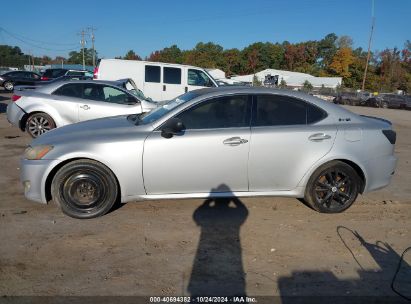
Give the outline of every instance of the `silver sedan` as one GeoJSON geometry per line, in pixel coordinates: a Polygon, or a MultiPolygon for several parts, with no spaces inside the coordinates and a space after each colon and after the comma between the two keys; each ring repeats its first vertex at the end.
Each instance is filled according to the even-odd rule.
{"type": "Polygon", "coordinates": [[[35,87],[17,87],[12,98],[13,102],[8,105],[7,110],[7,118],[10,123],[26,132],[34,138],[52,129],[74,123],[98,118],[136,113],[147,112],[158,106],[154,103],[144,100],[132,80],[126,79],[115,81],[71,80],[52,82],[48,84],[35,87]]]}
{"type": "Polygon", "coordinates": [[[379,118],[360,116],[339,106],[302,93],[283,90],[245,87],[226,87],[193,91],[185,94],[148,113],[99,119],[66,126],[49,132],[34,140],[22,159],[21,178],[27,199],[45,203],[52,199],[57,203],[65,214],[77,218],[90,218],[100,216],[108,212],[116,201],[124,202],[151,199],[175,199],[238,196],[282,196],[302,198],[316,211],[328,213],[340,212],[351,206],[359,193],[375,190],[388,185],[395,170],[397,159],[394,154],[396,135],[390,122],[379,118]]]}

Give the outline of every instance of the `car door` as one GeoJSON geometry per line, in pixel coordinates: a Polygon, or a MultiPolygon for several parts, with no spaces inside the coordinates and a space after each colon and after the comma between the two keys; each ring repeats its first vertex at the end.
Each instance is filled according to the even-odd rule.
{"type": "Polygon", "coordinates": [[[320,122],[328,115],[323,110],[304,101],[292,97],[270,94],[266,95],[258,95],[254,97],[252,122],[251,127],[251,142],[248,169],[250,191],[277,191],[294,189],[313,164],[327,154],[331,150],[337,131],[334,123],[326,124],[320,122]]]}
{"type": "Polygon", "coordinates": [[[213,82],[209,76],[203,71],[198,69],[188,68],[187,70],[187,74],[186,78],[187,82],[187,86],[185,88],[185,92],[200,89],[207,87],[213,87],[215,86],[213,82]]]}
{"type": "Polygon", "coordinates": [[[162,93],[163,89],[161,77],[161,66],[159,65],[145,65],[144,68],[144,93],[146,96],[151,98],[152,100],[159,101],[163,100],[162,97],[162,93]]]}
{"type": "Polygon", "coordinates": [[[144,183],[147,194],[196,193],[203,193],[216,192],[222,188],[232,191],[248,191],[247,164],[250,141],[250,130],[249,126],[251,102],[248,95],[232,95],[204,101],[185,110],[175,116],[183,122],[185,129],[181,134],[168,138],[162,137],[160,128],[149,135],[144,144],[143,167],[144,183]]]}
{"type": "Polygon", "coordinates": [[[82,95],[83,87],[82,83],[66,83],[61,86],[52,93],[53,97],[49,105],[56,109],[61,117],[63,122],[67,124],[75,123],[79,121],[79,108],[83,103],[82,95]]]}
{"type": "Polygon", "coordinates": [[[83,83],[83,99],[79,106],[79,121],[95,119],[105,117],[129,114],[142,113],[141,104],[136,98],[120,89],[112,86],[99,84],[87,83],[83,83]]]}
{"type": "Polygon", "coordinates": [[[177,67],[163,67],[163,77],[162,96],[162,100],[170,100],[174,98],[183,94],[184,92],[184,86],[182,83],[182,69],[177,67]]]}

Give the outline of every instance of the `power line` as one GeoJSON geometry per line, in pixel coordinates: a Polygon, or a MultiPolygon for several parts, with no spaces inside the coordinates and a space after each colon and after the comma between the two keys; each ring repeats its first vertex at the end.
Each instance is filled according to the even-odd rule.
{"type": "Polygon", "coordinates": [[[77,43],[65,43],[49,42],[38,40],[26,37],[22,35],[11,32],[2,27],[0,27],[0,31],[3,31],[12,36],[14,36],[26,41],[30,41],[36,43],[46,44],[51,45],[72,46],[77,45],[77,43]]]}
{"type": "Polygon", "coordinates": [[[4,30],[4,28],[0,28],[0,31],[21,42],[35,48],[51,51],[61,52],[66,51],[70,51],[78,49],[77,47],[73,48],[60,49],[56,49],[44,47],[34,43],[26,41],[27,40],[22,39],[8,31],[4,30]]]}

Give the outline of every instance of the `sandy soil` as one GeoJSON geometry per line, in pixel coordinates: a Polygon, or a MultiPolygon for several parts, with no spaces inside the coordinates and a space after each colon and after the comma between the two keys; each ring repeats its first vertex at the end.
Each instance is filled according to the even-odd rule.
{"type": "MultiPolygon", "coordinates": [[[[283,303],[287,302],[286,296],[304,295],[381,296],[396,296],[390,287],[401,253],[411,244],[411,111],[348,107],[354,112],[386,118],[393,122],[398,135],[396,151],[400,159],[397,171],[390,186],[379,191],[361,196],[351,208],[342,214],[330,215],[316,213],[296,199],[273,198],[244,199],[232,201],[239,208],[228,208],[222,201],[213,206],[202,200],[178,200],[129,203],[101,218],[81,221],[66,217],[52,204],[46,206],[28,201],[24,198],[19,180],[19,157],[30,140],[29,136],[8,124],[5,112],[10,95],[0,94],[0,155],[1,159],[0,192],[0,295],[162,295],[219,294],[226,293],[256,296],[281,296],[283,303]]],[[[394,286],[400,291],[411,298],[411,252],[407,252],[394,286]]]]}

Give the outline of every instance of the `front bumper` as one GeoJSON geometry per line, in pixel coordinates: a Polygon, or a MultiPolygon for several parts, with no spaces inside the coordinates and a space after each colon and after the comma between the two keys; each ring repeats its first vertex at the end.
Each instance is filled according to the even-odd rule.
{"type": "Polygon", "coordinates": [[[47,204],[46,192],[45,191],[46,181],[47,177],[51,171],[60,160],[31,160],[21,159],[20,180],[24,188],[24,194],[27,199],[41,203],[47,204]]]}

